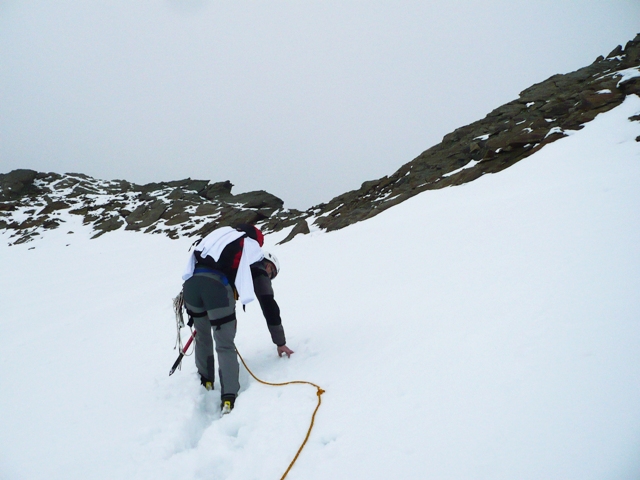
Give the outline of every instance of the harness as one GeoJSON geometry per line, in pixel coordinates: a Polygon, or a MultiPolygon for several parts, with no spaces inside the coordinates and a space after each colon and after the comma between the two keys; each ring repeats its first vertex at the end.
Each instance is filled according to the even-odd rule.
{"type": "MultiPolygon", "coordinates": [[[[200,264],[196,264],[193,275],[208,277],[217,280],[225,286],[229,286],[230,282],[224,273],[211,267],[200,264]]],[[[212,327],[219,327],[236,319],[235,313],[216,320],[209,320],[212,327]]],[[[189,326],[193,326],[193,318],[207,317],[207,311],[205,310],[201,312],[195,312],[189,309],[185,304],[185,309],[189,317],[189,326]]],[[[237,295],[234,287],[234,296],[237,295]]]]}

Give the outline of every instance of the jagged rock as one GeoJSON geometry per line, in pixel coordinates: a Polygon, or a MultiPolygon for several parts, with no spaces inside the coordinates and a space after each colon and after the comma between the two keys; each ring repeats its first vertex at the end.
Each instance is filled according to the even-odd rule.
{"type": "MultiPolygon", "coordinates": [[[[150,183],[143,185],[135,185],[131,188],[134,190],[146,194],[157,191],[162,190],[166,185],[162,183],[158,183],[152,182],[154,183],[150,183]]],[[[145,198],[148,199],[152,197],[146,196],[145,198]]]]}
{"type": "Polygon", "coordinates": [[[113,200],[106,204],[100,205],[99,207],[95,205],[92,206],[93,209],[102,208],[105,213],[117,213],[121,216],[123,216],[121,213],[126,205],[127,204],[121,201],[117,201],[113,200]]]}
{"type": "Polygon", "coordinates": [[[15,198],[22,193],[25,188],[31,185],[36,177],[37,172],[29,169],[17,169],[5,174],[0,174],[0,201],[8,200],[12,198],[15,198]]]}
{"type": "Polygon", "coordinates": [[[41,227],[50,228],[54,228],[56,224],[59,220],[52,219],[47,215],[40,216],[33,216],[26,219],[17,225],[16,230],[27,230],[36,228],[41,227]]]}
{"type": "Polygon", "coordinates": [[[93,224],[97,222],[100,218],[98,215],[92,214],[86,214],[83,219],[83,225],[93,224]]]}
{"type": "Polygon", "coordinates": [[[308,224],[306,220],[301,220],[296,224],[292,230],[287,236],[287,237],[277,244],[282,244],[291,241],[296,235],[301,234],[309,234],[310,230],[308,224]]]}
{"type": "Polygon", "coordinates": [[[166,209],[164,213],[162,214],[161,218],[165,219],[169,219],[176,215],[185,211],[185,209],[194,205],[193,203],[188,201],[182,200],[176,200],[170,203],[170,207],[166,209]]]}
{"type": "Polygon", "coordinates": [[[606,58],[610,58],[618,56],[622,54],[623,50],[622,46],[620,45],[617,46],[617,47],[608,54],[606,58]]]}
{"type": "Polygon", "coordinates": [[[0,212],[5,211],[15,211],[17,207],[17,202],[8,202],[6,203],[0,203],[0,212]]]}
{"type": "Polygon", "coordinates": [[[231,192],[233,185],[229,180],[222,182],[218,182],[208,186],[199,192],[202,196],[210,200],[222,199],[226,199],[231,196],[231,192]]]}
{"type": "Polygon", "coordinates": [[[60,190],[69,188],[73,187],[78,184],[81,180],[77,178],[71,177],[66,177],[64,178],[63,178],[59,181],[53,184],[52,187],[55,190],[60,190]]]}
{"type": "Polygon", "coordinates": [[[37,213],[37,215],[46,215],[55,211],[65,209],[70,207],[69,203],[62,201],[56,201],[50,203],[37,213]]]}
{"type": "Polygon", "coordinates": [[[70,215],[71,214],[77,215],[81,215],[83,216],[88,214],[89,208],[88,206],[83,206],[81,207],[69,210],[70,215]]]}
{"type": "Polygon", "coordinates": [[[186,208],[191,206],[194,204],[188,201],[178,200],[180,201],[173,202],[170,208],[169,208],[162,214],[161,218],[167,220],[164,225],[170,226],[177,225],[188,221],[191,217],[193,215],[185,211],[186,208]]]}
{"type": "Polygon", "coordinates": [[[93,180],[92,177],[89,176],[85,174],[81,173],[80,173],[69,172],[65,174],[68,176],[74,177],[78,177],[85,180],[93,180]]]}
{"type": "Polygon", "coordinates": [[[221,213],[220,219],[218,220],[219,226],[231,226],[243,223],[254,224],[267,218],[265,215],[257,211],[251,210],[242,210],[234,208],[225,208],[221,213]]]}
{"type": "Polygon", "coordinates": [[[41,235],[37,232],[31,232],[20,236],[14,243],[13,241],[13,245],[17,245],[25,243],[32,240],[35,237],[41,235]]]}
{"type": "Polygon", "coordinates": [[[50,183],[56,182],[55,181],[63,178],[64,177],[60,174],[53,172],[38,172],[36,176],[36,179],[42,180],[46,180],[50,183]]]}
{"type": "Polygon", "coordinates": [[[69,198],[77,197],[81,195],[86,195],[91,194],[96,195],[101,193],[99,189],[95,188],[85,184],[80,183],[74,187],[72,191],[68,196],[69,198]]]}
{"type": "Polygon", "coordinates": [[[181,224],[186,222],[190,220],[191,219],[191,215],[185,212],[181,212],[173,216],[168,220],[165,223],[166,226],[172,226],[181,224]]]}
{"type": "Polygon", "coordinates": [[[621,96],[624,97],[623,93],[618,91],[609,93],[603,93],[592,91],[583,92],[580,96],[580,102],[579,109],[590,109],[599,108],[613,102],[618,102],[621,96]]]}
{"type": "Polygon", "coordinates": [[[194,216],[209,216],[215,214],[219,212],[221,208],[219,205],[211,204],[212,203],[208,203],[197,206],[194,216]]]}
{"type": "Polygon", "coordinates": [[[117,194],[127,192],[133,190],[133,184],[124,180],[113,180],[115,181],[108,182],[103,188],[106,193],[111,194],[117,194]]]}
{"type": "Polygon", "coordinates": [[[634,77],[621,83],[619,87],[622,92],[626,95],[635,94],[640,96],[640,77],[634,77]]]}
{"type": "Polygon", "coordinates": [[[176,229],[170,229],[172,230],[165,231],[165,233],[168,237],[172,239],[176,239],[180,238],[179,231],[176,229]]]}
{"type": "Polygon", "coordinates": [[[127,223],[126,230],[138,230],[142,228],[146,228],[159,219],[168,206],[162,200],[156,200],[149,205],[142,205],[137,208],[129,215],[125,219],[127,223]]]}
{"type": "Polygon", "coordinates": [[[187,179],[176,181],[167,182],[166,185],[173,188],[179,187],[185,190],[189,190],[194,191],[198,193],[205,189],[205,188],[210,182],[206,180],[193,180],[187,177],[187,179]]]}
{"type": "Polygon", "coordinates": [[[203,197],[197,194],[191,193],[180,188],[177,188],[171,192],[167,197],[170,200],[187,200],[194,203],[200,203],[204,201],[203,197]]]}
{"type": "Polygon", "coordinates": [[[202,227],[195,231],[190,234],[188,236],[202,237],[206,236],[208,234],[220,226],[222,226],[217,221],[212,221],[204,224],[202,227]]]}
{"type": "MultiPolygon", "coordinates": [[[[530,131],[532,129],[524,129],[520,131],[514,130],[505,132],[489,139],[486,144],[486,147],[494,151],[501,149],[507,151],[513,150],[513,148],[520,148],[526,145],[532,145],[541,142],[549,132],[549,128],[530,131]]],[[[468,157],[466,158],[462,158],[460,163],[464,164],[468,163],[468,157]]]]}
{"type": "Polygon", "coordinates": [[[116,230],[123,226],[124,222],[120,218],[116,216],[112,216],[105,220],[94,224],[94,227],[98,232],[90,238],[96,238],[102,235],[107,232],[116,230]]]}
{"type": "Polygon", "coordinates": [[[276,210],[282,208],[284,203],[281,199],[265,191],[261,190],[259,191],[255,191],[234,195],[233,200],[234,203],[240,203],[244,204],[245,208],[251,208],[267,210],[276,210]]]}

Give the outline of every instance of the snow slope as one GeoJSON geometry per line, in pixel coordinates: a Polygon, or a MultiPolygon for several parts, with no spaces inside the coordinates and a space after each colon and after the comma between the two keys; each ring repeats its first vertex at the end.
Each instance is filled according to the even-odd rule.
{"type": "MultiPolygon", "coordinates": [[[[627,120],[640,112],[640,98],[630,95],[624,104],[507,170],[459,187],[423,193],[369,220],[333,233],[315,232],[273,249],[284,267],[275,284],[290,347],[297,351],[291,359],[278,359],[256,304],[239,313],[238,348],[258,376],[269,381],[310,380],[327,389],[309,442],[288,478],[309,480],[333,478],[406,479],[639,479],[640,475],[640,209],[640,123],[627,120]]],[[[219,391],[205,392],[199,385],[191,356],[173,377],[166,375],[176,356],[171,298],[177,293],[190,241],[119,231],[90,241],[87,231],[71,217],[67,227],[49,232],[43,240],[12,247],[0,242],[3,347],[0,354],[0,479],[280,479],[305,435],[316,400],[316,390],[307,386],[269,387],[257,383],[241,370],[242,391],[232,414],[219,419],[219,391]]],[[[271,246],[287,233],[266,238],[271,246]]]]}

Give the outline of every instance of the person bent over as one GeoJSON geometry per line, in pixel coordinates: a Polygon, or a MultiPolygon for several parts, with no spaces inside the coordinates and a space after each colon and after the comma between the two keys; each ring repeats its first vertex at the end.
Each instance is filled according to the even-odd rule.
{"type": "Polygon", "coordinates": [[[239,368],[234,341],[237,327],[235,304],[237,298],[245,305],[257,298],[259,302],[273,342],[277,347],[278,356],[295,353],[287,347],[285,333],[282,325],[279,306],[275,300],[271,281],[279,274],[280,266],[276,256],[262,250],[263,234],[258,228],[245,224],[234,227],[220,227],[200,240],[193,250],[183,276],[183,289],[184,303],[188,314],[193,320],[196,332],[195,360],[202,384],[208,390],[213,389],[215,376],[214,345],[218,360],[218,373],[221,391],[221,409],[228,412],[233,408],[239,389],[239,368]]]}

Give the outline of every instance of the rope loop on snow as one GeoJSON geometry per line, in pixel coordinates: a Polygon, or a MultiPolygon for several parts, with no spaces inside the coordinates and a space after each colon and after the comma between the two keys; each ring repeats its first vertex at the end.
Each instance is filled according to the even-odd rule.
{"type": "Polygon", "coordinates": [[[305,384],[313,386],[317,389],[317,394],[318,402],[312,415],[310,424],[305,438],[287,469],[280,480],[284,480],[292,468],[306,444],[309,438],[315,422],[316,415],[321,405],[321,395],[326,392],[319,386],[311,382],[298,380],[280,383],[273,383],[264,381],[258,378],[248,367],[238,350],[236,349],[237,354],[248,373],[257,381],[262,384],[272,386],[283,386],[295,384],[305,384]]]}

